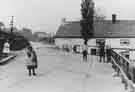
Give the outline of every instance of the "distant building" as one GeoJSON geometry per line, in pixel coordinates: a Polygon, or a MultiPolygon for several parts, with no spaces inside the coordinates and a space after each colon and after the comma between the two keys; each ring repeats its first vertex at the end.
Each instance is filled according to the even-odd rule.
{"type": "MultiPolygon", "coordinates": [[[[93,47],[98,45],[98,41],[100,40],[104,40],[105,41],[105,45],[109,45],[111,48],[120,49],[135,49],[135,20],[117,20],[115,15],[113,15],[112,20],[95,21],[94,24],[94,32],[93,37],[89,39],[88,43],[89,49],[93,48],[93,47]]],[[[60,48],[70,48],[72,51],[72,48],[76,45],[80,47],[78,49],[80,53],[82,51],[82,47],[84,40],[82,38],[81,34],[81,30],[80,21],[76,21],[68,22],[65,21],[65,23],[62,23],[59,28],[56,34],[55,41],[56,46],[58,46],[60,48]]],[[[131,59],[135,59],[135,54],[131,53],[133,52],[131,51],[129,56],[131,59]]],[[[90,54],[90,51],[89,52],[90,54]]]]}
{"type": "Polygon", "coordinates": [[[10,53],[10,44],[7,40],[4,44],[3,49],[3,53],[10,53]]]}
{"type": "Polygon", "coordinates": [[[48,37],[50,36],[45,32],[35,32],[34,35],[35,35],[39,38],[43,38],[48,37]]]}

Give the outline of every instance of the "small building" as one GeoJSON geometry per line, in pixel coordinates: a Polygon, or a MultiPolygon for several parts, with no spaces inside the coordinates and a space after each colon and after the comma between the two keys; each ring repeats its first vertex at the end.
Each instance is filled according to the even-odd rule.
{"type": "MultiPolygon", "coordinates": [[[[114,17],[113,15],[112,20],[94,21],[94,32],[93,37],[89,39],[88,44],[89,49],[93,48],[93,47],[98,45],[98,42],[102,40],[105,41],[105,45],[109,45],[110,47],[115,49],[124,50],[135,49],[135,20],[117,20],[115,15],[114,17]]],[[[79,47],[78,49],[80,53],[82,51],[82,47],[84,40],[82,38],[81,34],[81,30],[80,21],[74,21],[70,22],[68,21],[64,21],[60,26],[57,32],[56,31],[55,42],[56,46],[58,46],[60,48],[65,48],[65,47],[70,49],[71,51],[74,46],[78,46],[79,47]]],[[[132,59],[135,59],[135,54],[133,54],[132,50],[128,53],[130,53],[130,56],[128,56],[132,59]]],[[[89,51],[88,51],[89,53],[91,52],[89,51]]]]}
{"type": "Polygon", "coordinates": [[[10,53],[10,44],[7,40],[4,44],[3,49],[3,53],[10,53]]]}
{"type": "Polygon", "coordinates": [[[38,38],[42,38],[49,37],[49,35],[45,32],[36,32],[33,34],[37,35],[38,38]]]}

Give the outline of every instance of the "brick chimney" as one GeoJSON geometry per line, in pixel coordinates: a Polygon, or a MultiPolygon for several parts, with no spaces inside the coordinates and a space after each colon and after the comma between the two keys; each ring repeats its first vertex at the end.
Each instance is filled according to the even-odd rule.
{"type": "Polygon", "coordinates": [[[117,17],[116,14],[112,14],[112,23],[115,24],[117,20],[116,17],[117,17]]]}

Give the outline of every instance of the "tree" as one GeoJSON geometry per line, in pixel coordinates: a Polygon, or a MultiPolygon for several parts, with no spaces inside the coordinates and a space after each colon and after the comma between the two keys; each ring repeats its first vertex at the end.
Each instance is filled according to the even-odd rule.
{"type": "Polygon", "coordinates": [[[88,39],[92,37],[93,35],[94,26],[93,28],[94,18],[94,4],[92,0],[82,0],[81,8],[81,12],[82,16],[81,22],[80,26],[81,24],[81,33],[84,40],[84,44],[87,45],[88,39]]]}

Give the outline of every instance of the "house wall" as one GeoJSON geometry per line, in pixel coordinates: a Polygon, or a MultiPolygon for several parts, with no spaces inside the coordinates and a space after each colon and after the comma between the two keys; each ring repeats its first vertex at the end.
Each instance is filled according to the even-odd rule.
{"type": "MultiPolygon", "coordinates": [[[[135,49],[135,38],[105,38],[105,43],[106,41],[105,45],[108,45],[112,47],[110,48],[119,48],[124,49],[122,48],[126,49],[124,48],[129,49],[135,49]],[[124,39],[129,40],[129,44],[121,44],[120,42],[124,40],[126,40],[124,39]]],[[[79,38],[56,38],[55,41],[55,45],[59,47],[60,48],[64,48],[66,47],[70,49],[70,51],[73,51],[73,46],[76,45],[77,45],[78,48],[76,49],[80,52],[82,52],[83,48],[83,46],[84,40],[79,38]]],[[[96,46],[96,39],[90,39],[88,42],[88,47],[89,45],[88,49],[88,53],[90,53],[91,49],[96,47],[93,46],[96,46]]],[[[135,51],[129,51],[129,57],[131,60],[135,60],[135,51]]]]}
{"type": "MultiPolygon", "coordinates": [[[[127,49],[135,49],[135,38],[110,38],[106,39],[106,45],[110,45],[112,47],[110,48],[114,48],[127,49]],[[124,40],[129,40],[129,43],[127,44],[123,44],[120,42],[124,40]]],[[[129,53],[129,59],[134,61],[135,59],[135,51],[134,50],[130,50],[129,53]]]]}
{"type": "MultiPolygon", "coordinates": [[[[135,49],[135,38],[106,38],[105,41],[105,45],[108,45],[112,47],[110,48],[125,48],[130,49],[132,49],[130,48],[135,49]],[[124,40],[122,39],[129,39],[130,43],[129,41],[129,44],[122,44],[121,45],[120,40],[124,40]]],[[[70,46],[79,45],[83,45],[84,41],[83,39],[77,38],[56,38],[55,41],[55,45],[61,48],[64,47],[61,45],[72,45],[70,46]]],[[[88,42],[88,46],[96,46],[96,39],[90,39],[88,42]]]]}
{"type": "Polygon", "coordinates": [[[71,38],[56,38],[55,40],[55,44],[57,47],[62,49],[63,48],[69,48],[70,51],[73,51],[73,49],[72,49],[74,45],[78,45],[78,46],[83,44],[83,40],[78,38],[73,39],[71,38]]]}
{"type": "MultiPolygon", "coordinates": [[[[84,44],[84,40],[80,38],[56,38],[55,41],[55,45],[60,48],[63,48],[68,47],[72,52],[73,50],[73,46],[77,45],[75,46],[77,46],[77,50],[78,52],[82,52],[83,50],[84,44]]],[[[88,46],[96,46],[96,40],[94,39],[92,39],[88,41],[88,46]]],[[[90,53],[90,49],[93,47],[89,47],[88,49],[88,53],[90,53]]]]}
{"type": "Polygon", "coordinates": [[[128,48],[132,49],[130,48],[135,48],[135,39],[133,38],[109,38],[105,39],[106,41],[106,45],[110,45],[112,49],[113,48],[125,48],[130,49],[128,48]],[[129,44],[121,44],[120,42],[124,40],[129,40],[129,44]]]}
{"type": "Polygon", "coordinates": [[[61,48],[64,46],[62,45],[71,45],[71,46],[75,45],[79,45],[83,44],[83,40],[78,38],[73,39],[69,38],[56,38],[55,41],[55,45],[61,48]]]}

